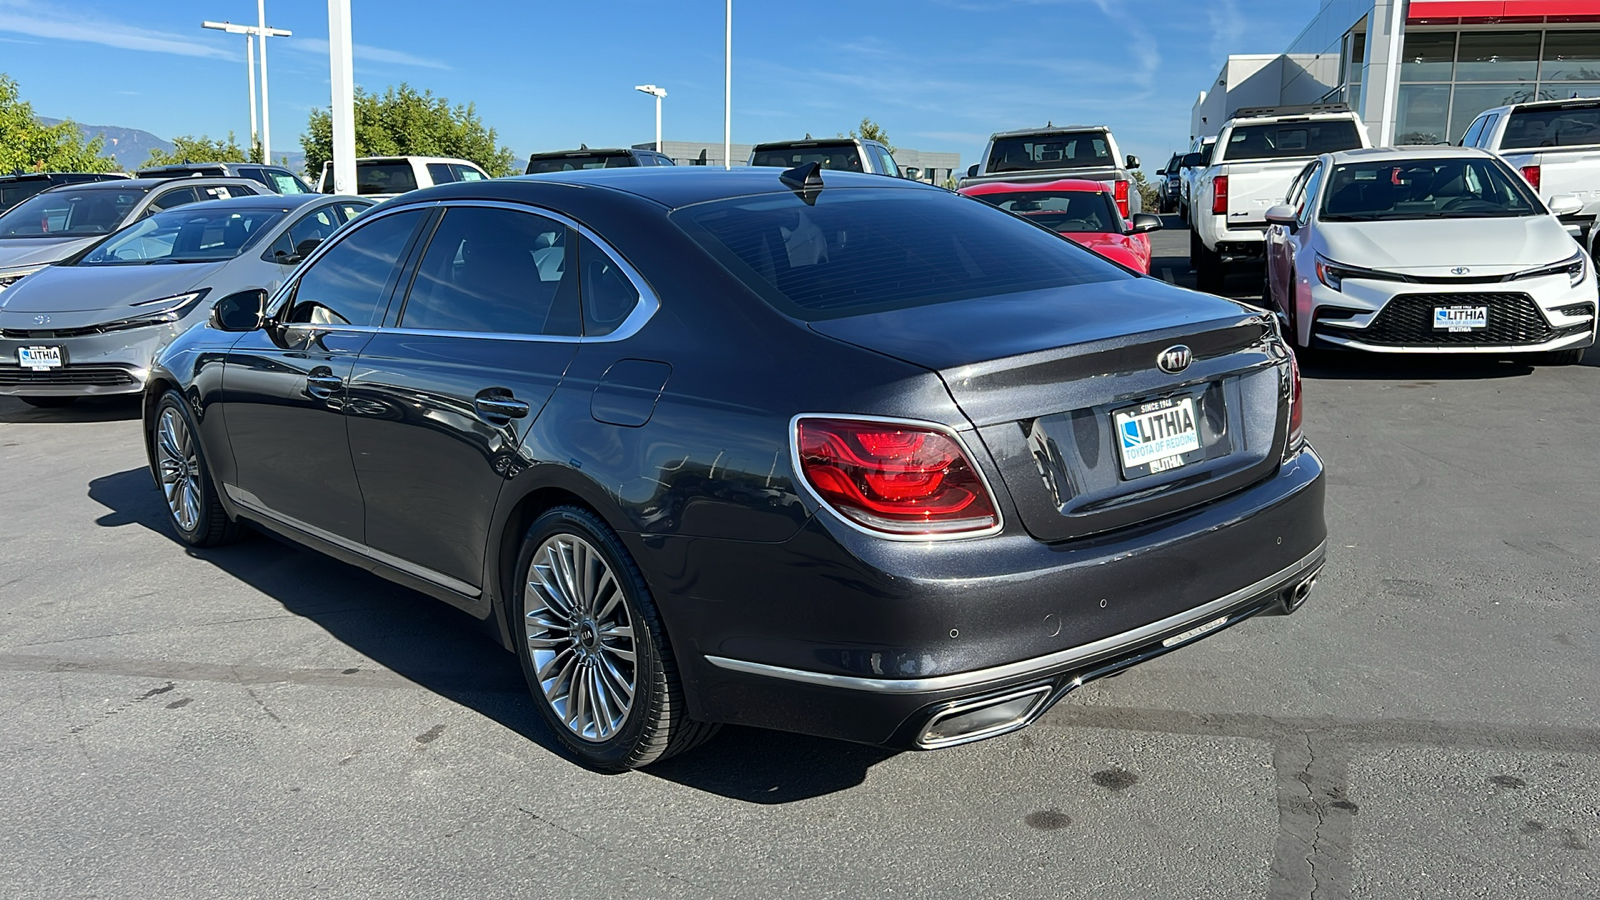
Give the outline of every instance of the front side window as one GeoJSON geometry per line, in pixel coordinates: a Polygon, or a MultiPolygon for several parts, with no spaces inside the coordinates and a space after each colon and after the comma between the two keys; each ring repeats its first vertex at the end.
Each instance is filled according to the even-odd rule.
{"type": "Polygon", "coordinates": [[[291,174],[277,171],[265,171],[265,177],[267,178],[269,187],[275,187],[279,194],[287,195],[312,193],[306,185],[291,174]]]}
{"type": "Polygon", "coordinates": [[[1108,194],[1102,191],[1039,191],[975,194],[976,198],[1059,233],[1120,233],[1122,229],[1120,219],[1108,194]]]}
{"type": "Polygon", "coordinates": [[[425,214],[424,210],[406,210],[361,224],[311,264],[296,284],[280,320],[289,323],[368,326],[372,324],[384,308],[395,272],[417,226],[425,214]]]}
{"type": "Polygon", "coordinates": [[[321,208],[306,215],[295,222],[271,244],[263,254],[263,259],[285,265],[297,264],[314,248],[333,234],[340,224],[334,208],[330,206],[321,208]]]}
{"type": "Polygon", "coordinates": [[[1069,134],[1028,136],[995,139],[989,157],[987,172],[998,173],[1044,169],[1076,168],[1117,165],[1113,159],[1108,138],[1104,132],[1085,132],[1069,134]]]}
{"type": "Polygon", "coordinates": [[[1314,203],[1321,185],[1324,170],[1320,164],[1314,164],[1314,168],[1307,179],[1305,184],[1303,197],[1297,205],[1296,214],[1297,221],[1303,226],[1309,223],[1314,203]]]}
{"type": "Polygon", "coordinates": [[[148,217],[120,232],[97,247],[75,264],[81,266],[199,263],[234,259],[273,227],[284,215],[283,210],[270,208],[250,209],[229,206],[221,208],[178,209],[148,217]]]}
{"type": "Polygon", "coordinates": [[[447,209],[422,258],[399,320],[401,328],[489,334],[532,335],[577,335],[578,267],[569,263],[573,247],[566,225],[535,214],[497,208],[455,207],[447,209]]]}
{"type": "Polygon", "coordinates": [[[38,193],[15,206],[0,217],[0,238],[23,238],[104,235],[118,228],[129,212],[145,195],[140,190],[69,189],[38,193]]]}
{"type": "Polygon", "coordinates": [[[1361,146],[1359,134],[1354,121],[1347,119],[1338,120],[1291,122],[1237,126],[1232,129],[1223,156],[1225,160],[1270,159],[1315,156],[1361,146]]]}
{"type": "Polygon", "coordinates": [[[1493,159],[1440,158],[1407,160],[1396,162],[1363,162],[1333,166],[1322,204],[1323,221],[1368,221],[1410,219],[1532,216],[1540,212],[1538,205],[1519,180],[1493,159]]]}
{"type": "Polygon", "coordinates": [[[1069,241],[980,203],[938,191],[833,188],[820,191],[813,207],[792,192],[716,201],[685,207],[670,215],[674,222],[753,291],[780,311],[807,321],[1134,277],[1069,241]]]}
{"type": "Polygon", "coordinates": [[[459,182],[473,182],[486,180],[487,176],[479,170],[469,165],[457,164],[449,164],[452,170],[455,180],[459,182]]]}

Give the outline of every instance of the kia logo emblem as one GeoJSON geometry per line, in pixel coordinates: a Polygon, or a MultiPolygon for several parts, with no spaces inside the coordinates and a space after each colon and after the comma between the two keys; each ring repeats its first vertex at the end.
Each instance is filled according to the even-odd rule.
{"type": "Polygon", "coordinates": [[[1163,371],[1170,374],[1177,374],[1188,368],[1192,361],[1192,353],[1189,347],[1180,344],[1165,349],[1158,355],[1157,362],[1159,368],[1163,371]]]}
{"type": "Polygon", "coordinates": [[[50,315],[37,315],[33,317],[33,323],[36,325],[45,325],[50,323],[51,319],[50,315]]]}
{"type": "Polygon", "coordinates": [[[1451,269],[1451,273],[1458,276],[1465,275],[1471,271],[1470,268],[1463,266],[1459,266],[1451,269]]]}

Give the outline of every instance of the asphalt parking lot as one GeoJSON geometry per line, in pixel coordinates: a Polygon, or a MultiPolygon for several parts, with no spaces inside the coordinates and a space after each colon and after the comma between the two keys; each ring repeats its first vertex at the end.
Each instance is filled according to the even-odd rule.
{"type": "MultiPolygon", "coordinates": [[[[1329,563],[1309,604],[1293,617],[1256,620],[1075,694],[1030,730],[952,751],[903,754],[755,730],[729,729],[694,754],[626,776],[595,775],[562,759],[540,725],[515,661],[449,608],[346,565],[258,536],[223,550],[189,551],[168,535],[160,496],[145,470],[134,403],[102,401],[45,411],[0,398],[0,616],[0,804],[12,826],[0,833],[0,897],[777,897],[1410,898],[1600,896],[1600,596],[1600,478],[1600,359],[1572,368],[1533,368],[1513,362],[1320,358],[1306,366],[1307,432],[1328,465],[1329,563]]],[[[1157,232],[1155,274],[1188,281],[1185,231],[1157,232]]],[[[1238,275],[1228,285],[1249,299],[1260,279],[1238,275]]]]}

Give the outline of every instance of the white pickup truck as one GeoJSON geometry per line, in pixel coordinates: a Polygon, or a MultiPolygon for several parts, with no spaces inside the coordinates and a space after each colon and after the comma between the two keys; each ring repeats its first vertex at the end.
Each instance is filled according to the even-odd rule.
{"type": "Polygon", "coordinates": [[[1600,214],[1600,98],[1523,103],[1491,109],[1480,114],[1466,130],[1460,144],[1485,149],[1500,155],[1513,169],[1518,170],[1546,203],[1560,193],[1574,195],[1585,203],[1580,212],[1560,218],[1569,231],[1596,259],[1600,259],[1600,230],[1595,227],[1600,214]]]}
{"type": "Polygon", "coordinates": [[[1104,182],[1111,187],[1115,202],[1122,216],[1130,221],[1133,214],[1143,212],[1140,191],[1133,188],[1132,170],[1140,168],[1139,157],[1122,155],[1113,135],[1106,126],[1047,126],[1042,129],[1026,129],[993,134],[979,163],[970,167],[958,186],[962,188],[990,182],[1037,183],[1065,179],[1083,179],[1104,182]]]}
{"type": "Polygon", "coordinates": [[[1229,266],[1240,262],[1264,263],[1267,208],[1283,203],[1295,176],[1319,154],[1372,146],[1359,117],[1341,104],[1241,110],[1225,123],[1219,133],[1207,168],[1197,176],[1192,192],[1190,214],[1190,253],[1200,291],[1220,292],[1229,266]]]}

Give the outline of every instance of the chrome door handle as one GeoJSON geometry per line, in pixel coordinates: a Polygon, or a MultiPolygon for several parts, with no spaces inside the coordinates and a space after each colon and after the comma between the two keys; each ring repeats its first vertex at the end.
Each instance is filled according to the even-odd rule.
{"type": "Polygon", "coordinates": [[[332,375],[318,375],[314,374],[307,377],[306,388],[307,393],[320,399],[326,399],[331,396],[342,387],[342,379],[332,375]]]}
{"type": "Polygon", "coordinates": [[[488,419],[499,419],[506,420],[526,417],[532,409],[529,404],[507,395],[488,395],[475,398],[474,407],[480,415],[488,419]]]}

